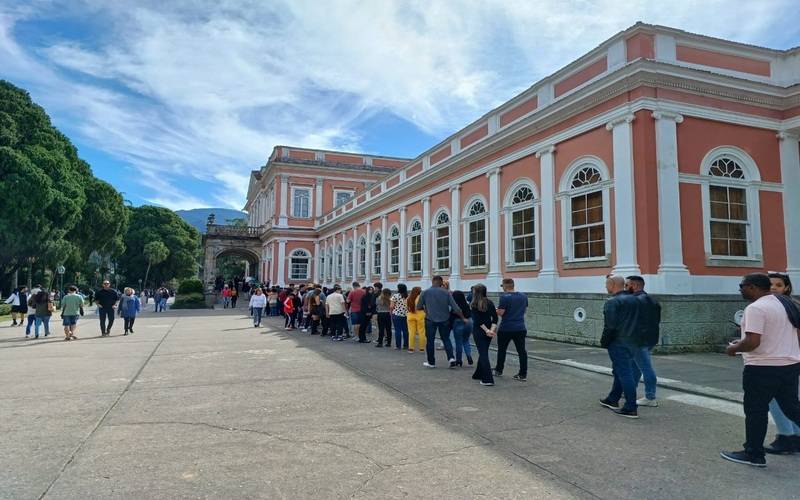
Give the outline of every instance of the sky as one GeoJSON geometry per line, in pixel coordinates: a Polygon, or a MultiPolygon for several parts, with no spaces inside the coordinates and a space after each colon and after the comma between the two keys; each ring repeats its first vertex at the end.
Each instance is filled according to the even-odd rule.
{"type": "Polygon", "coordinates": [[[781,49],[800,45],[800,3],[796,0],[721,1],[497,0],[253,0],[26,1],[0,0],[0,78],[24,88],[71,140],[97,176],[110,182],[135,205],[154,204],[176,209],[211,207],[243,208],[250,171],[264,165],[274,145],[287,145],[413,157],[639,20],[751,44],[781,49]]]}

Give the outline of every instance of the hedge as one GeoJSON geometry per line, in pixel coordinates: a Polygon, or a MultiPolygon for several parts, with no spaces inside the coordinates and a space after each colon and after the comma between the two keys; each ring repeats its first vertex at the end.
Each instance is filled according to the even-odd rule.
{"type": "Polygon", "coordinates": [[[179,285],[177,294],[181,295],[188,294],[203,294],[204,292],[203,285],[201,281],[197,279],[187,279],[182,281],[179,285]]]}
{"type": "Polygon", "coordinates": [[[205,298],[202,293],[188,293],[177,296],[172,307],[174,309],[197,309],[206,308],[205,298]]]}
{"type": "Polygon", "coordinates": [[[11,305],[9,304],[0,304],[0,316],[2,316],[7,315],[11,313],[11,305]]]}

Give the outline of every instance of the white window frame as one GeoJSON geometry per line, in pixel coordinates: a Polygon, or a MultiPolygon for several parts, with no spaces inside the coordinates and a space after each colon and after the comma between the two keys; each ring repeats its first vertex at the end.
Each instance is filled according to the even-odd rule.
{"type": "Polygon", "coordinates": [[[291,217],[297,219],[310,219],[312,216],[313,207],[312,204],[312,188],[308,186],[297,185],[299,186],[291,186],[291,217]],[[295,196],[298,191],[305,191],[308,196],[308,208],[307,206],[308,215],[304,216],[296,215],[296,211],[295,196]]]}
{"type": "Polygon", "coordinates": [[[407,269],[408,273],[418,274],[422,272],[422,251],[423,241],[422,220],[418,217],[414,217],[408,227],[406,235],[407,245],[406,253],[407,251],[407,269]],[[419,255],[419,262],[420,264],[419,269],[414,269],[412,265],[413,257],[415,253],[413,251],[413,239],[418,237],[419,245],[419,252],[415,252],[419,255]],[[418,229],[412,229],[416,223],[418,225],[418,229]]]}
{"type": "Polygon", "coordinates": [[[344,275],[343,272],[344,269],[343,264],[343,248],[341,244],[338,244],[336,248],[335,255],[335,264],[336,268],[334,274],[335,280],[341,281],[344,275]]]}
{"type": "Polygon", "coordinates": [[[436,272],[446,272],[450,270],[451,260],[452,230],[452,222],[448,210],[441,208],[435,215],[433,219],[434,223],[431,233],[432,245],[431,243],[433,267],[436,272]],[[447,229],[447,243],[444,247],[447,257],[448,267],[439,267],[439,238],[438,233],[440,229],[447,229]],[[439,220],[444,215],[447,219],[447,223],[440,223],[439,220]]]}
{"type": "Polygon", "coordinates": [[[347,280],[353,276],[353,269],[352,269],[354,258],[353,260],[353,255],[355,250],[355,246],[352,239],[348,239],[346,245],[344,248],[344,271],[343,280],[347,280]]]}
{"type": "Polygon", "coordinates": [[[368,257],[367,252],[368,250],[366,237],[362,235],[359,239],[357,247],[357,258],[356,260],[358,269],[356,270],[356,274],[361,277],[365,277],[368,263],[368,257]],[[362,252],[364,258],[362,261],[362,252]]]}
{"type": "Polygon", "coordinates": [[[382,264],[381,259],[381,249],[383,244],[382,237],[381,233],[378,231],[374,234],[373,239],[372,254],[371,258],[372,274],[376,276],[380,276],[382,264]]]}
{"type": "Polygon", "coordinates": [[[539,226],[540,222],[540,201],[538,189],[533,181],[527,178],[520,178],[510,186],[506,193],[503,212],[505,233],[505,258],[507,267],[524,266],[528,266],[535,265],[539,262],[540,256],[539,226]],[[533,209],[534,227],[534,261],[516,262],[513,247],[513,213],[525,209],[533,209]],[[517,191],[522,187],[526,187],[530,189],[533,195],[533,200],[523,203],[513,205],[513,199],[517,191]]]}
{"type": "Polygon", "coordinates": [[[561,213],[561,227],[563,263],[571,263],[601,261],[607,261],[611,253],[611,226],[610,203],[610,191],[613,186],[613,181],[605,164],[600,158],[593,156],[583,156],[574,160],[562,175],[559,185],[559,192],[555,198],[560,199],[561,213]],[[584,195],[598,190],[602,191],[605,256],[582,258],[575,258],[572,233],[571,214],[571,200],[573,196],[584,195]],[[574,177],[581,169],[588,166],[595,167],[601,176],[601,181],[581,188],[572,189],[571,184],[574,177]]]}
{"type": "Polygon", "coordinates": [[[763,260],[759,205],[760,201],[759,188],[761,181],[760,172],[756,163],[751,156],[741,149],[734,146],[720,146],[709,151],[702,160],[700,173],[704,244],[704,250],[707,262],[713,264],[714,262],[724,264],[728,261],[744,261],[757,263],[763,260]],[[738,256],[712,255],[710,225],[711,220],[710,201],[710,188],[711,184],[718,186],[739,188],[745,190],[748,220],[746,222],[748,256],[738,256]],[[740,180],[710,175],[710,169],[713,163],[721,157],[733,158],[742,168],[746,179],[740,180]]]}
{"type": "Polygon", "coordinates": [[[333,191],[333,200],[334,208],[340,207],[340,206],[344,205],[351,200],[352,200],[355,194],[355,190],[349,189],[335,188],[333,191]],[[340,193],[344,193],[348,194],[348,199],[340,203],[337,203],[337,198],[340,193]]]}
{"type": "Polygon", "coordinates": [[[463,266],[465,270],[478,269],[486,269],[490,258],[489,253],[489,226],[489,204],[483,196],[477,195],[469,199],[465,205],[462,218],[463,248],[464,261],[463,266]],[[471,266],[471,260],[470,248],[471,242],[471,235],[469,229],[469,223],[484,219],[484,253],[485,259],[483,264],[478,266],[471,266]],[[469,216],[472,206],[479,201],[484,205],[484,211],[482,215],[469,216]]]}
{"type": "Polygon", "coordinates": [[[307,249],[299,248],[292,251],[289,256],[289,281],[308,281],[311,273],[311,267],[312,263],[311,254],[307,249]],[[294,266],[293,259],[296,258],[301,258],[306,260],[306,271],[305,276],[295,275],[294,272],[294,266]]]}
{"type": "Polygon", "coordinates": [[[388,255],[388,273],[394,275],[398,275],[400,270],[400,234],[398,225],[393,225],[389,230],[389,238],[387,239],[388,245],[387,251],[388,255]],[[396,268],[393,259],[393,250],[396,248],[397,257],[396,262],[396,268]]]}
{"type": "Polygon", "coordinates": [[[325,281],[329,283],[335,281],[335,264],[334,251],[332,245],[327,250],[327,267],[325,270],[325,281]]]}

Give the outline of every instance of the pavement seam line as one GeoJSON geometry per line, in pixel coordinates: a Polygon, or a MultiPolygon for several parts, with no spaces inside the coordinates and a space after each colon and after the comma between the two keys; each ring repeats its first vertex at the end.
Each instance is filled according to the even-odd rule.
{"type": "Polygon", "coordinates": [[[74,460],[77,455],[102,425],[121,400],[128,392],[153,357],[156,352],[172,331],[179,321],[181,317],[177,317],[174,322],[164,334],[136,372],[129,382],[114,401],[104,413],[92,429],[78,445],[74,449],[56,475],[44,491],[38,498],[38,500],[43,500],[55,484],[62,476],[66,469],[74,460]]]}

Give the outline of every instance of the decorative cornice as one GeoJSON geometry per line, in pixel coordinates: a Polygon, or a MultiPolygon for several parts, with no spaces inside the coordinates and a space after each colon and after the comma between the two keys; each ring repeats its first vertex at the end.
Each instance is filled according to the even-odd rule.
{"type": "Polygon", "coordinates": [[[487,178],[491,178],[493,176],[499,176],[501,173],[501,169],[502,168],[498,167],[490,170],[485,174],[487,178]]]}
{"type": "Polygon", "coordinates": [[[678,124],[683,122],[684,118],[682,114],[666,111],[660,110],[656,110],[651,115],[654,119],[659,120],[668,120],[673,121],[678,124]]]}
{"type": "Polygon", "coordinates": [[[423,204],[429,204],[431,200],[431,197],[429,196],[427,196],[422,199],[423,204]]]}
{"type": "Polygon", "coordinates": [[[549,145],[535,152],[535,157],[537,158],[541,158],[541,156],[549,154],[553,155],[556,151],[556,149],[555,145],[549,145]]]}
{"type": "Polygon", "coordinates": [[[781,141],[788,140],[792,140],[796,141],[800,140],[800,132],[792,132],[784,130],[780,130],[775,136],[781,141]]]}
{"type": "Polygon", "coordinates": [[[625,115],[621,117],[616,118],[608,122],[605,126],[606,130],[611,131],[617,126],[623,124],[628,124],[632,123],[635,119],[635,115],[632,113],[625,115]]]}
{"type": "Polygon", "coordinates": [[[455,184],[457,185],[450,186],[449,190],[451,193],[455,191],[457,191],[456,192],[461,190],[461,185],[459,184],[455,184]]]}

